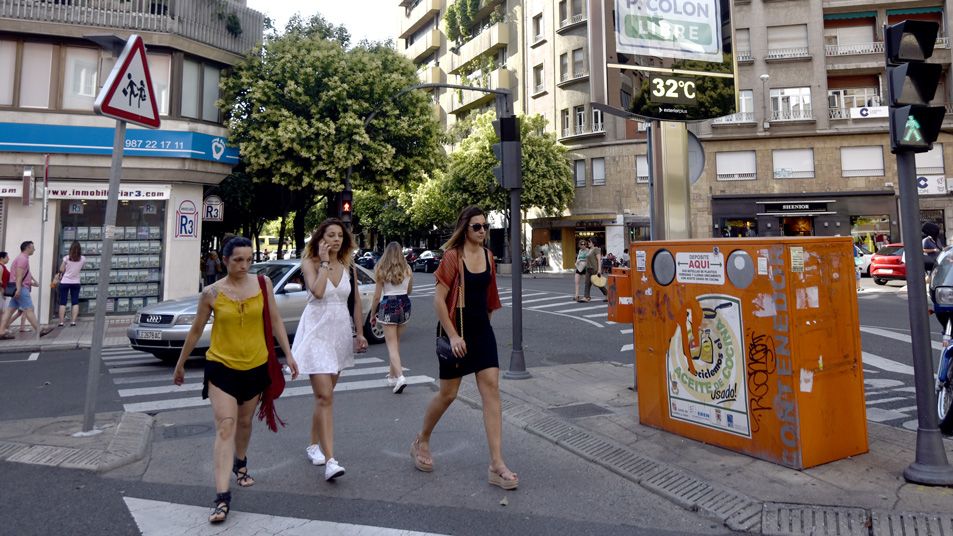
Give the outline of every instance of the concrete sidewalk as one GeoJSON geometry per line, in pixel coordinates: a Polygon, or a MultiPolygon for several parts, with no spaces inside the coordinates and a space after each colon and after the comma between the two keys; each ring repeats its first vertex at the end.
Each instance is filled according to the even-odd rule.
{"type": "MultiPolygon", "coordinates": [[[[9,340],[0,340],[0,353],[51,351],[71,350],[91,347],[93,327],[93,318],[80,318],[76,326],[70,326],[68,322],[65,327],[56,327],[53,332],[41,338],[37,338],[37,334],[33,331],[25,332],[19,332],[19,320],[12,328],[10,333],[16,335],[17,339],[9,340]]],[[[126,336],[126,329],[133,319],[134,315],[108,316],[106,320],[103,347],[127,346],[130,342],[126,336]]]]}

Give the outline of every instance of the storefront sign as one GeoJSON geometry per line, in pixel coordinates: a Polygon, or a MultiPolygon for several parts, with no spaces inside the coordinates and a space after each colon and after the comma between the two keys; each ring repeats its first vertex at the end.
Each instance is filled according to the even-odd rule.
{"type": "Polygon", "coordinates": [[[723,285],[725,281],[724,272],[724,257],[720,252],[676,252],[676,275],[678,283],[695,283],[700,284],[723,285]]]}
{"type": "Polygon", "coordinates": [[[732,296],[714,295],[703,295],[696,298],[703,318],[693,318],[692,309],[686,310],[686,322],[678,325],[671,339],[667,355],[667,384],[670,418],[746,437],[751,437],[746,374],[746,363],[742,324],[741,301],[732,296]]]}
{"type": "MultiPolygon", "coordinates": [[[[111,155],[113,151],[114,128],[56,125],[0,123],[0,151],[42,153],[111,155]]],[[[239,156],[238,147],[229,147],[224,137],[186,131],[127,129],[123,155],[134,157],[182,158],[203,160],[233,165],[238,164],[239,156]]]]}
{"type": "Polygon", "coordinates": [[[764,212],[792,212],[796,213],[809,212],[823,212],[827,211],[827,203],[803,201],[796,201],[792,202],[764,203],[764,212]]]}
{"type": "MultiPolygon", "coordinates": [[[[51,181],[48,188],[49,199],[61,199],[108,200],[108,183],[80,183],[60,181],[55,182],[51,181]]],[[[171,185],[165,184],[145,184],[125,183],[120,185],[119,200],[128,201],[159,200],[165,200],[170,199],[171,185]]]]}
{"type": "Polygon", "coordinates": [[[198,211],[195,203],[189,200],[186,200],[181,202],[176,212],[175,231],[174,235],[176,239],[193,239],[198,238],[198,211]]]}
{"type": "Polygon", "coordinates": [[[224,207],[224,203],[219,196],[211,195],[204,199],[202,217],[203,221],[212,221],[219,222],[223,221],[224,207]]]}
{"type": "Polygon", "coordinates": [[[917,182],[919,195],[945,195],[948,193],[945,176],[917,176],[917,182]]]}
{"type": "Polygon", "coordinates": [[[880,118],[885,118],[889,117],[889,108],[884,106],[877,106],[871,107],[850,108],[850,118],[853,119],[880,118]]]}

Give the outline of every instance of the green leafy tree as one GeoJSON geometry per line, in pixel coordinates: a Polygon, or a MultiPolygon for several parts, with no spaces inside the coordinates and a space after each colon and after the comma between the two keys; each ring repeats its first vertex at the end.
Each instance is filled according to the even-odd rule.
{"type": "Polygon", "coordinates": [[[453,225],[458,211],[468,204],[463,192],[455,191],[451,188],[448,175],[438,169],[433,175],[420,184],[416,188],[409,196],[401,198],[401,204],[407,208],[413,225],[417,229],[430,229],[434,227],[442,228],[453,225]]]}
{"type": "Polygon", "coordinates": [[[218,103],[225,112],[232,139],[239,147],[248,172],[255,180],[283,185],[293,193],[286,211],[295,210],[294,235],[299,248],[303,247],[305,221],[311,205],[344,189],[349,177],[352,188],[376,191],[424,180],[427,172],[442,165],[444,156],[438,142],[439,128],[428,98],[421,92],[413,92],[394,98],[401,90],[418,82],[414,65],[387,44],[364,42],[348,50],[349,36],[346,29],[329,24],[317,15],[306,21],[293,17],[284,34],[267,39],[261,48],[234,67],[221,81],[223,98],[218,103]]]}
{"type": "Polygon", "coordinates": [[[455,43],[459,41],[460,37],[458,14],[458,7],[456,3],[452,3],[447,8],[444,17],[446,30],[448,39],[455,43]]]}
{"type": "MultiPolygon", "coordinates": [[[[520,126],[522,149],[522,203],[524,208],[536,207],[549,213],[560,213],[571,204],[575,192],[571,167],[566,148],[557,141],[554,133],[545,131],[546,119],[539,115],[520,117],[520,126]]],[[[461,141],[458,149],[450,155],[450,165],[444,197],[456,205],[477,204],[488,210],[506,210],[509,205],[508,192],[500,187],[492,170],[498,163],[492,151],[492,144],[499,141],[491,124],[496,114],[489,112],[476,117],[473,121],[469,135],[461,141]]]]}

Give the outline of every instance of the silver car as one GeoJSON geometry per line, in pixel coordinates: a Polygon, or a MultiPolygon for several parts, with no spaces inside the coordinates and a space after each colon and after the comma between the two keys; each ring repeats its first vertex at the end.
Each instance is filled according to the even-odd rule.
{"type": "MultiPolygon", "coordinates": [[[[196,314],[199,295],[192,297],[166,301],[144,307],[137,312],[126,332],[132,348],[149,353],[166,362],[176,362],[196,314]]],[[[303,286],[303,275],[300,269],[300,260],[277,260],[254,264],[250,273],[266,275],[272,280],[277,305],[290,339],[294,337],[298,323],[307,302],[308,295],[303,286]]],[[[369,343],[384,343],[383,327],[379,322],[372,327],[369,320],[370,307],[375,288],[374,273],[357,265],[358,283],[362,309],[365,316],[363,331],[369,343]]],[[[211,320],[206,325],[203,333],[192,355],[204,355],[210,345],[211,320]]]]}

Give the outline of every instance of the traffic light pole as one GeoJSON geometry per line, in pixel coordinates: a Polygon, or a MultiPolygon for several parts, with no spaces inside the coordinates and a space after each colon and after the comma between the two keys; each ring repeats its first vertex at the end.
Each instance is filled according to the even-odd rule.
{"type": "Polygon", "coordinates": [[[900,194],[901,227],[906,263],[906,275],[913,358],[915,391],[916,395],[918,423],[915,461],[905,469],[903,474],[906,481],[928,485],[953,485],[953,469],[948,462],[937,420],[933,376],[933,366],[925,282],[925,271],[920,227],[918,191],[914,153],[905,151],[896,153],[900,194]]]}

